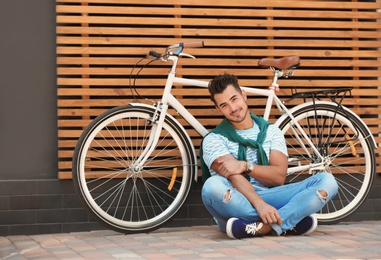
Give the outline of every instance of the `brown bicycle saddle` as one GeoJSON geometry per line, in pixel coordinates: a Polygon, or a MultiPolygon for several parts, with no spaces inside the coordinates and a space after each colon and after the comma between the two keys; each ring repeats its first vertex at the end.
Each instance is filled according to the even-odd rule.
{"type": "Polygon", "coordinates": [[[300,60],[299,56],[294,55],[292,56],[287,56],[276,59],[274,58],[263,58],[259,60],[258,65],[262,67],[267,67],[265,68],[273,67],[280,70],[288,70],[296,67],[299,66],[300,62],[300,60]]]}

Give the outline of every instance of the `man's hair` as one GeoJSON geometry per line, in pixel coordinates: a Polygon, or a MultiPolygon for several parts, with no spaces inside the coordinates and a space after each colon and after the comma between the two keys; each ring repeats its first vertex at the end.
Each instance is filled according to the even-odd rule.
{"type": "Polygon", "coordinates": [[[217,105],[214,96],[223,92],[227,87],[227,86],[232,85],[239,93],[243,93],[239,85],[237,77],[231,74],[229,74],[225,73],[216,77],[212,80],[210,81],[208,85],[208,89],[210,94],[210,98],[215,105],[217,105]]]}

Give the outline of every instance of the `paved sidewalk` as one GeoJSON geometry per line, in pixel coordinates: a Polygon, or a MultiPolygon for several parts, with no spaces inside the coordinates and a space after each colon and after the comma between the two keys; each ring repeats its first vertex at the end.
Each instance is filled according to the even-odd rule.
{"type": "Polygon", "coordinates": [[[381,259],[381,221],[351,223],[332,225],[319,225],[317,230],[309,236],[293,236],[267,237],[236,240],[229,239],[226,235],[219,232],[216,226],[201,226],[181,228],[163,228],[148,234],[141,234],[125,235],[108,230],[100,231],[63,234],[0,237],[0,258],[9,260],[22,259],[127,259],[227,259],[315,259],[381,259]]]}

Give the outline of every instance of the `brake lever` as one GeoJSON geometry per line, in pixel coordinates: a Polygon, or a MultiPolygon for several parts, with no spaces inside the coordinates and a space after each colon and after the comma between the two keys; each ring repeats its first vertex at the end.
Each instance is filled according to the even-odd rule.
{"type": "Polygon", "coordinates": [[[185,53],[180,53],[179,56],[182,56],[194,59],[196,59],[196,57],[192,55],[185,53]]]}

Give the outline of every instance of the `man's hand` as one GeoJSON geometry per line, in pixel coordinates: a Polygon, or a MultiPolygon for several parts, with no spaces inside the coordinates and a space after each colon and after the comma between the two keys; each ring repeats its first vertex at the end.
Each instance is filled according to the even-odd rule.
{"type": "Polygon", "coordinates": [[[246,170],[246,166],[245,162],[236,160],[232,155],[226,155],[215,160],[217,168],[216,172],[217,172],[222,176],[226,178],[228,178],[232,175],[240,175],[246,170]]]}
{"type": "Polygon", "coordinates": [[[278,212],[274,207],[268,204],[263,201],[259,202],[261,203],[257,203],[254,206],[257,211],[259,216],[262,220],[264,224],[277,224],[280,226],[282,225],[283,221],[278,212]]]}
{"type": "Polygon", "coordinates": [[[274,207],[266,203],[255,191],[251,184],[242,174],[246,169],[246,162],[242,161],[239,161],[229,154],[221,157],[215,160],[212,165],[212,169],[222,176],[229,179],[233,186],[246,197],[257,211],[259,216],[264,224],[271,224],[276,223],[281,226],[283,221],[278,212],[274,207]]]}

